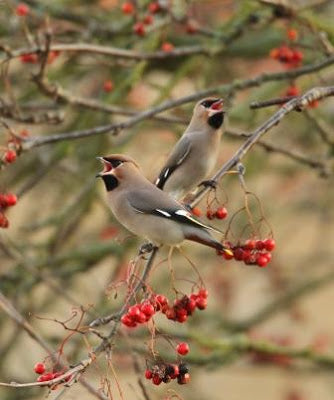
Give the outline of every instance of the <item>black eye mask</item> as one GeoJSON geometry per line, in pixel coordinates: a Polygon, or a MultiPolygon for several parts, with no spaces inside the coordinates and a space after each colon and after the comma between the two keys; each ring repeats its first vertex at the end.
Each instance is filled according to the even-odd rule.
{"type": "Polygon", "coordinates": [[[117,179],[114,175],[107,174],[101,176],[103,180],[107,191],[111,191],[115,189],[119,184],[118,180],[117,179]]]}
{"type": "Polygon", "coordinates": [[[115,168],[122,164],[123,162],[124,161],[117,160],[114,160],[110,161],[110,162],[113,168],[115,168]]]}
{"type": "Polygon", "coordinates": [[[213,104],[218,101],[220,100],[218,99],[211,99],[209,100],[205,100],[200,103],[200,104],[206,108],[210,108],[212,105],[213,104]]]}
{"type": "Polygon", "coordinates": [[[123,161],[119,160],[106,157],[102,158],[107,162],[111,164],[112,168],[116,168],[117,167],[123,163],[123,161]]]}

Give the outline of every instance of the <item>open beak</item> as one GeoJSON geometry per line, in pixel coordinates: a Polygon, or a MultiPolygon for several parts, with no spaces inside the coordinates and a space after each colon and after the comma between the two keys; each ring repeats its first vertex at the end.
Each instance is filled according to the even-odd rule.
{"type": "Polygon", "coordinates": [[[107,161],[102,157],[96,157],[99,161],[103,163],[103,171],[102,171],[97,174],[96,173],[96,178],[101,177],[106,173],[110,172],[113,168],[111,163],[107,161]]]}
{"type": "Polygon", "coordinates": [[[219,99],[211,105],[210,110],[218,111],[222,111],[223,102],[224,102],[222,98],[219,99]]]}

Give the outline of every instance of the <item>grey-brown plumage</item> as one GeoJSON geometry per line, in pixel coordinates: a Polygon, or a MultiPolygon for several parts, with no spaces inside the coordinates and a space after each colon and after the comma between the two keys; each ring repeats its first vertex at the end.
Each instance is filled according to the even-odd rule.
{"type": "Polygon", "coordinates": [[[191,121],[181,138],[175,145],[159,175],[155,182],[157,187],[169,193],[176,199],[180,199],[208,177],[213,169],[218,157],[219,151],[219,146],[222,130],[220,129],[224,120],[224,112],[222,109],[222,99],[212,98],[208,98],[202,100],[196,104],[191,121]]]}
{"type": "Polygon", "coordinates": [[[212,237],[209,231],[215,231],[215,229],[205,225],[193,218],[191,214],[169,195],[159,189],[143,176],[136,162],[129,157],[124,155],[115,154],[107,157],[98,157],[104,163],[104,171],[98,174],[103,180],[108,194],[108,202],[114,215],[122,225],[135,234],[157,244],[177,245],[186,240],[191,240],[222,251],[231,252],[219,242],[212,237]]]}

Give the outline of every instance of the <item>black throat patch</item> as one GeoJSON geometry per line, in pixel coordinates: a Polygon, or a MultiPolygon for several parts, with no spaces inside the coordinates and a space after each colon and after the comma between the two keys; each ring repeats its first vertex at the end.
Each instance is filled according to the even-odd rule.
{"type": "Polygon", "coordinates": [[[208,118],[208,123],[211,127],[215,129],[219,129],[223,123],[224,119],[224,112],[218,112],[220,113],[215,113],[215,114],[208,118]]]}
{"type": "Polygon", "coordinates": [[[108,174],[101,176],[103,180],[107,191],[111,191],[115,189],[118,185],[119,183],[117,179],[114,175],[108,174]]]}

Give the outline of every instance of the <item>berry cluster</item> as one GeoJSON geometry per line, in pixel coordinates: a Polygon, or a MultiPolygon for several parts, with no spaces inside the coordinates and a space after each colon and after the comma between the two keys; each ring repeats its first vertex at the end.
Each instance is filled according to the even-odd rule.
{"type": "Polygon", "coordinates": [[[189,296],[185,295],[180,299],[176,299],[171,307],[167,298],[161,294],[154,295],[154,296],[130,307],[129,308],[126,314],[121,317],[122,324],[128,327],[135,327],[139,324],[147,323],[155,313],[160,311],[169,319],[181,323],[183,323],[192,315],[196,308],[203,311],[207,306],[208,291],[204,289],[200,289],[198,293],[194,293],[189,296]]]}
{"type": "MultiPolygon", "coordinates": [[[[146,35],[146,26],[154,23],[154,19],[156,14],[160,14],[168,12],[168,8],[162,7],[158,1],[153,1],[148,4],[147,8],[144,12],[144,15],[141,17],[138,16],[140,10],[137,9],[135,2],[129,1],[125,1],[121,7],[122,12],[126,15],[133,16],[136,18],[136,22],[133,26],[133,31],[136,35],[141,37],[146,35]]],[[[197,22],[187,17],[186,20],[181,22],[185,23],[184,24],[186,33],[190,34],[194,34],[198,32],[199,27],[197,22]]],[[[162,43],[162,50],[168,52],[174,49],[174,45],[168,42],[162,43]]]]}
{"type": "MultiPolygon", "coordinates": [[[[35,53],[25,53],[20,56],[20,61],[23,63],[28,63],[35,64],[39,62],[40,61],[40,57],[35,53]]],[[[47,64],[51,64],[60,54],[60,51],[53,50],[48,53],[47,64]]]]}
{"type": "MultiPolygon", "coordinates": [[[[64,374],[64,371],[52,372],[46,372],[45,374],[46,369],[45,364],[40,362],[39,362],[35,364],[34,369],[35,373],[41,375],[37,378],[37,382],[43,382],[50,381],[54,379],[59,377],[64,374]]],[[[71,379],[71,375],[70,375],[63,379],[66,383],[67,382],[71,379]]]]}
{"type": "Polygon", "coordinates": [[[271,253],[275,248],[276,244],[274,239],[268,239],[260,240],[248,239],[243,245],[231,246],[231,251],[232,249],[234,255],[223,252],[219,252],[225,259],[229,260],[234,258],[237,261],[243,261],[247,265],[257,265],[260,267],[266,267],[270,261],[272,257],[271,253]]]}
{"type": "Polygon", "coordinates": [[[215,218],[220,219],[224,219],[227,217],[228,213],[227,209],[224,207],[218,207],[216,210],[208,209],[206,215],[209,220],[211,220],[215,218]]]}
{"type": "Polygon", "coordinates": [[[179,364],[155,365],[149,369],[145,370],[145,378],[152,381],[153,385],[160,385],[162,381],[164,383],[168,383],[172,380],[177,379],[178,384],[185,384],[189,383],[190,379],[189,368],[184,362],[179,364]]]}
{"type": "Polygon", "coordinates": [[[189,296],[185,295],[180,299],[176,299],[171,307],[167,304],[163,307],[161,311],[165,314],[168,319],[181,323],[184,323],[188,318],[188,317],[192,315],[196,308],[200,310],[204,310],[207,306],[207,302],[208,292],[206,289],[199,289],[198,293],[194,293],[189,296]]]}
{"type": "Polygon", "coordinates": [[[150,301],[146,300],[141,303],[130,306],[126,314],[121,317],[121,321],[125,326],[130,327],[135,327],[139,324],[145,323],[149,321],[156,311],[155,307],[154,307],[150,301]]]}
{"type": "MultiPolygon", "coordinates": [[[[302,52],[294,47],[293,48],[292,43],[290,45],[284,44],[277,48],[273,48],[270,52],[270,57],[279,61],[284,64],[289,68],[295,68],[301,65],[304,56],[302,52]]],[[[298,32],[294,29],[288,29],[286,35],[288,41],[293,42],[297,41],[298,36],[298,32]]]]}
{"type": "Polygon", "coordinates": [[[281,47],[275,48],[270,51],[270,57],[279,61],[284,64],[288,67],[291,68],[295,68],[301,65],[301,63],[303,59],[303,54],[300,50],[294,49],[286,45],[282,45],[281,47]]]}
{"type": "Polygon", "coordinates": [[[1,147],[5,150],[1,157],[0,166],[3,165],[14,163],[16,161],[17,157],[21,150],[21,145],[22,139],[23,139],[28,136],[29,136],[29,132],[24,129],[20,132],[20,136],[9,135],[11,137],[7,140],[6,147],[1,147]]]}
{"type": "MultiPolygon", "coordinates": [[[[147,8],[147,12],[141,20],[137,20],[133,27],[133,31],[136,35],[141,36],[145,36],[146,32],[145,25],[151,25],[154,21],[153,15],[158,13],[162,11],[161,7],[157,1],[154,1],[149,3],[147,8]]],[[[127,15],[136,15],[136,7],[134,3],[130,1],[127,1],[123,3],[121,8],[123,13],[127,15]]]]}
{"type": "Polygon", "coordinates": [[[14,206],[17,202],[17,198],[15,194],[11,193],[6,193],[8,194],[0,194],[0,228],[8,228],[9,226],[9,222],[7,217],[5,216],[3,211],[7,208],[10,207],[14,206]]]}

